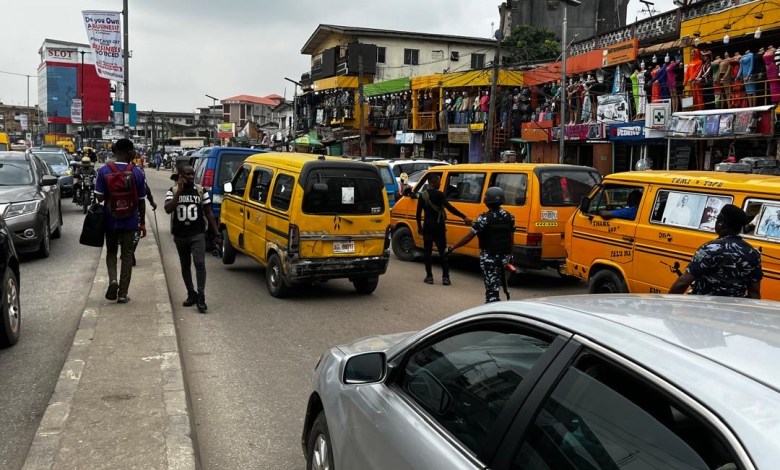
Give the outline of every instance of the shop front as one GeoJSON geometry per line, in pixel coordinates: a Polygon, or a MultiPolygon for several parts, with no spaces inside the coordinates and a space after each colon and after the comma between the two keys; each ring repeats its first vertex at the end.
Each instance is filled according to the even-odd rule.
{"type": "Polygon", "coordinates": [[[666,132],[656,130],[646,127],[645,121],[633,121],[625,123],[617,123],[608,125],[606,130],[608,138],[613,143],[613,172],[622,172],[635,170],[637,162],[644,159],[652,160],[651,169],[661,169],[665,163],[667,145],[666,132]]]}
{"type": "MultiPolygon", "coordinates": [[[[565,153],[563,163],[577,165],[594,167],[604,176],[613,172],[613,157],[612,144],[606,137],[604,124],[600,123],[582,124],[564,126],[565,130],[565,153]]],[[[561,126],[551,128],[551,135],[552,141],[558,144],[561,134],[561,126]]]]}

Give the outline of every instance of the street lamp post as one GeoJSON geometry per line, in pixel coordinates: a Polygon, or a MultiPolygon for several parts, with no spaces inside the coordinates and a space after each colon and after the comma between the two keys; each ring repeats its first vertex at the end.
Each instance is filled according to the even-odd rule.
{"type": "MultiPolygon", "coordinates": [[[[206,97],[212,99],[212,106],[209,110],[209,117],[213,117],[212,116],[213,111],[216,106],[216,103],[219,99],[208,94],[205,94],[206,97]]],[[[217,123],[215,118],[214,121],[214,136],[212,140],[216,140],[217,132],[217,123]]]]}
{"type": "Polygon", "coordinates": [[[563,17],[561,43],[562,51],[562,74],[560,91],[560,95],[561,107],[560,105],[561,123],[559,141],[559,163],[564,163],[565,151],[565,130],[566,108],[566,78],[567,36],[567,9],[568,5],[577,6],[581,4],[581,0],[560,0],[563,5],[563,17]]]}
{"type": "Polygon", "coordinates": [[[84,117],[84,111],[85,107],[84,98],[84,57],[87,51],[81,50],[79,52],[81,56],[80,79],[80,86],[79,97],[81,101],[82,112],[81,123],[81,139],[80,146],[83,150],[84,144],[84,137],[85,132],[84,117]]]}

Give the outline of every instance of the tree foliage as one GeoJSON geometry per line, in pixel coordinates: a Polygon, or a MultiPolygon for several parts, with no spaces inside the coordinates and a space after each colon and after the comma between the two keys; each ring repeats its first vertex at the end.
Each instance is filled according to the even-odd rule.
{"type": "Polygon", "coordinates": [[[545,29],[526,25],[521,25],[515,29],[509,37],[505,39],[503,45],[505,49],[508,62],[514,65],[519,65],[548,60],[556,60],[561,52],[559,41],[555,33],[545,29]]]}

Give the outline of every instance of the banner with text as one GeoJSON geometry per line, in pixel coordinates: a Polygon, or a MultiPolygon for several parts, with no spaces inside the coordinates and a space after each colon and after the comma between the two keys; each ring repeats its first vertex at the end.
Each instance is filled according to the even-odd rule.
{"type": "Polygon", "coordinates": [[[88,38],[91,48],[95,55],[95,64],[99,77],[117,81],[124,81],[124,67],[122,46],[121,23],[120,12],[87,10],[82,11],[88,38]]]}
{"type": "Polygon", "coordinates": [[[71,102],[71,120],[73,124],[82,124],[82,103],[81,99],[76,99],[74,98],[71,102]]]}

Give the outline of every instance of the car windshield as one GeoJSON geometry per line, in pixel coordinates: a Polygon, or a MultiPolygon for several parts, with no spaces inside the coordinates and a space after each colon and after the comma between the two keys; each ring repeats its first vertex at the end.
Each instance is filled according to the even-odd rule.
{"type": "Polygon", "coordinates": [[[428,169],[432,167],[446,164],[442,162],[419,162],[413,161],[411,162],[398,163],[393,166],[393,171],[395,176],[399,178],[402,173],[409,175],[415,172],[428,169]]]}
{"type": "Polygon", "coordinates": [[[29,164],[23,161],[0,161],[0,186],[29,185],[33,183],[33,176],[29,164]]]}
{"type": "Polygon", "coordinates": [[[384,210],[384,201],[382,191],[384,186],[375,172],[365,169],[347,169],[341,168],[319,168],[315,171],[310,172],[304,187],[303,211],[308,214],[316,214],[320,215],[331,214],[360,214],[364,215],[381,214],[384,210]],[[315,190],[315,184],[323,184],[327,186],[327,190],[315,190]]]}
{"type": "Polygon", "coordinates": [[[579,169],[543,169],[538,171],[537,175],[541,183],[541,202],[543,206],[575,206],[579,204],[583,197],[587,196],[593,187],[601,181],[601,177],[595,170],[579,169]]]}
{"type": "Polygon", "coordinates": [[[236,154],[226,153],[221,156],[217,185],[216,188],[223,188],[226,182],[231,181],[237,169],[240,168],[244,161],[249,155],[247,154],[236,154]]]}
{"type": "Polygon", "coordinates": [[[70,164],[67,159],[61,153],[55,152],[36,152],[35,154],[45,162],[51,166],[64,165],[66,166],[70,164]]]}

